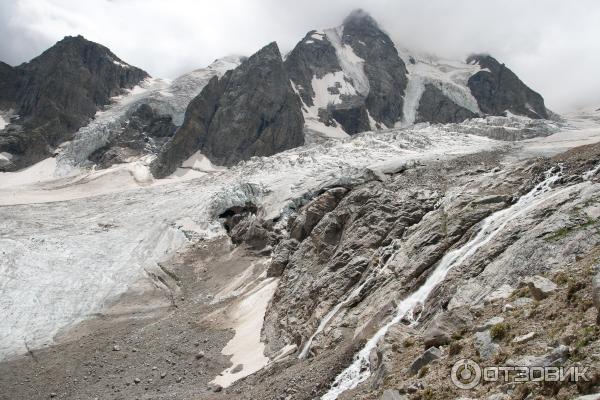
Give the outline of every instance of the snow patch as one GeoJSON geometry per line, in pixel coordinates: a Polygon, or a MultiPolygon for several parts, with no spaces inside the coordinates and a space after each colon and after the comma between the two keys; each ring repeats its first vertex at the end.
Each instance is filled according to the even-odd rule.
{"type": "Polygon", "coordinates": [[[321,41],[325,39],[324,38],[325,34],[323,32],[315,31],[311,36],[312,39],[319,40],[321,41]]]}
{"type": "Polygon", "coordinates": [[[7,120],[4,119],[2,115],[0,115],[0,131],[4,129],[8,124],[7,120]]]}
{"type": "Polygon", "coordinates": [[[181,168],[186,169],[191,169],[196,171],[207,172],[212,172],[225,170],[228,168],[220,166],[216,166],[205,156],[199,151],[195,153],[182,163],[181,168]]]}
{"type": "Polygon", "coordinates": [[[326,37],[335,49],[337,57],[343,72],[351,81],[356,91],[357,92],[366,97],[369,92],[369,82],[364,70],[364,60],[356,55],[351,47],[342,43],[341,39],[343,32],[343,27],[337,27],[339,28],[327,29],[325,32],[326,37]]]}
{"type": "Polygon", "coordinates": [[[329,73],[320,78],[314,76],[312,80],[312,86],[315,93],[314,101],[314,107],[321,108],[325,108],[329,105],[333,105],[342,103],[342,96],[346,95],[348,96],[357,95],[358,93],[355,88],[347,79],[343,71],[336,71],[338,72],[329,73]]]}
{"type": "MultiPolygon", "coordinates": [[[[31,185],[55,179],[55,173],[57,164],[55,158],[47,158],[27,168],[14,172],[0,172],[0,188],[7,188],[17,186],[31,185]]],[[[0,153],[0,156],[10,161],[13,156],[8,153],[0,153]]]]}
{"type": "Polygon", "coordinates": [[[480,66],[476,64],[468,64],[457,61],[443,60],[427,55],[416,55],[405,50],[400,50],[399,54],[404,61],[408,71],[408,83],[405,96],[403,110],[403,119],[399,125],[406,126],[414,124],[417,117],[417,112],[422,95],[425,89],[425,85],[430,84],[441,90],[444,95],[458,105],[467,109],[476,114],[481,114],[476,100],[467,85],[468,80],[471,76],[480,71],[480,66]]]}
{"type": "Polygon", "coordinates": [[[261,332],[267,307],[276,289],[279,280],[274,278],[267,278],[256,288],[242,299],[232,314],[234,322],[235,335],[222,350],[222,354],[231,356],[230,361],[233,365],[215,378],[211,383],[217,384],[223,387],[228,387],[234,382],[261,369],[269,363],[269,358],[264,355],[265,346],[261,339],[261,332]],[[233,373],[234,368],[241,364],[243,369],[233,373]]]}

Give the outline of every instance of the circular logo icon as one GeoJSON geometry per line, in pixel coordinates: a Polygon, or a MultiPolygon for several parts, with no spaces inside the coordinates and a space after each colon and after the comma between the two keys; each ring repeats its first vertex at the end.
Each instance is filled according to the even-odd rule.
{"type": "Polygon", "coordinates": [[[481,367],[475,362],[469,359],[461,359],[453,365],[451,372],[451,380],[456,387],[467,390],[472,389],[480,383],[482,375],[481,367]]]}

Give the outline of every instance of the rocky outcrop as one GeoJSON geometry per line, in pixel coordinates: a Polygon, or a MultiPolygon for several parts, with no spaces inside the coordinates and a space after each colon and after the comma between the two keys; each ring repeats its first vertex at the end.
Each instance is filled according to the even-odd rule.
{"type": "Polygon", "coordinates": [[[300,41],[288,55],[284,63],[285,68],[290,78],[294,83],[303,102],[308,106],[314,106],[313,99],[315,95],[312,85],[313,78],[321,79],[327,74],[341,71],[342,69],[338,60],[335,49],[325,34],[313,30],[307,33],[305,37],[300,41]]]}
{"type": "Polygon", "coordinates": [[[318,107],[314,113],[325,126],[340,126],[348,135],[394,125],[402,115],[403,99],[408,80],[406,68],[390,38],[378,26],[374,19],[362,10],[357,10],[350,14],[340,27],[322,32],[311,31],[299,42],[286,59],[285,66],[306,107],[318,107]]]}
{"type": "Polygon", "coordinates": [[[50,154],[51,150],[63,142],[70,139],[75,131],[86,124],[102,106],[109,104],[111,97],[122,94],[124,89],[133,87],[149,75],[142,70],[126,64],[105,47],[78,36],[65,38],[33,60],[14,68],[2,63],[0,67],[0,88],[3,93],[0,98],[0,106],[14,106],[16,112],[20,117],[17,124],[21,127],[5,130],[0,138],[0,151],[7,151],[14,156],[14,162],[9,168],[16,169],[29,165],[50,154]]]}
{"type": "Polygon", "coordinates": [[[221,79],[213,78],[188,107],[183,125],[161,151],[152,168],[153,174],[158,177],[163,177],[174,171],[184,160],[199,150],[215,164],[229,166],[254,156],[267,156],[304,144],[303,118],[299,99],[291,87],[289,76],[285,70],[277,44],[273,42],[249,58],[233,71],[228,71],[221,79]]]}
{"type": "Polygon", "coordinates": [[[457,104],[450,99],[438,88],[431,84],[426,84],[425,89],[421,97],[417,111],[417,117],[415,122],[450,123],[456,123],[461,122],[467,119],[477,117],[477,114],[457,104]]]}
{"type": "Polygon", "coordinates": [[[403,100],[408,81],[406,66],[399,56],[396,47],[388,35],[381,30],[375,20],[363,10],[355,10],[344,21],[342,42],[350,46],[359,57],[365,60],[364,68],[369,84],[369,92],[366,99],[366,106],[374,120],[389,127],[393,126],[402,116],[403,100]]]}
{"type": "Polygon", "coordinates": [[[147,154],[156,153],[169,138],[174,134],[176,127],[173,123],[173,119],[171,115],[165,114],[161,114],[149,105],[144,103],[139,106],[132,114],[120,130],[113,132],[112,136],[108,144],[92,153],[88,160],[93,162],[100,168],[107,168],[115,164],[127,162],[134,158],[147,154]]]}
{"type": "Polygon", "coordinates": [[[468,85],[482,112],[491,115],[503,115],[508,111],[514,114],[527,116],[531,118],[549,118],[542,96],[528,87],[508,68],[489,55],[473,55],[468,58],[466,62],[479,64],[482,69],[468,79],[468,85]]]}

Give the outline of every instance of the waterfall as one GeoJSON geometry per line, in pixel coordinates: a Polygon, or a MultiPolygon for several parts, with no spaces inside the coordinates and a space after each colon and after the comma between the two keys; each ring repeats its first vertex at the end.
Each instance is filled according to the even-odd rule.
{"type": "Polygon", "coordinates": [[[389,329],[405,317],[412,317],[412,312],[418,304],[424,304],[430,294],[445,278],[450,269],[462,263],[470,257],[479,249],[488,243],[513,220],[535,208],[544,202],[570,189],[570,187],[551,193],[553,184],[562,176],[562,167],[557,171],[553,169],[545,173],[545,179],[511,206],[507,208],[494,213],[483,220],[477,234],[462,246],[447,253],[440,261],[422,286],[399,303],[395,311],[394,317],[371,337],[363,348],[355,356],[351,365],[339,374],[334,381],[329,391],[320,398],[324,400],[335,400],[341,393],[354,388],[371,375],[369,357],[371,352],[377,345],[380,339],[385,336],[389,329]]]}
{"type": "Polygon", "coordinates": [[[303,360],[307,356],[313,341],[316,336],[326,327],[328,323],[337,313],[341,308],[351,302],[355,297],[359,295],[362,290],[368,283],[372,281],[371,276],[360,285],[355,288],[343,301],[338,303],[333,309],[329,311],[321,321],[316,330],[310,337],[305,344],[298,358],[303,360]]]}

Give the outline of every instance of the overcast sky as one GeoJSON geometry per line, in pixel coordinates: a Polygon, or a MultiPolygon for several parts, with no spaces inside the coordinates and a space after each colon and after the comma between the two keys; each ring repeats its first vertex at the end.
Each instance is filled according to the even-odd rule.
{"type": "Polygon", "coordinates": [[[600,1],[593,0],[367,0],[77,0],[0,0],[0,60],[15,65],[30,59],[66,35],[81,34],[91,40],[104,44],[126,62],[141,67],[154,76],[170,78],[207,64],[216,58],[230,54],[250,54],[275,39],[283,52],[288,51],[311,29],[335,26],[353,9],[360,7],[371,13],[399,45],[449,58],[463,59],[471,52],[488,52],[515,71],[528,85],[543,95],[549,108],[560,111],[591,104],[600,106],[600,1]]]}

